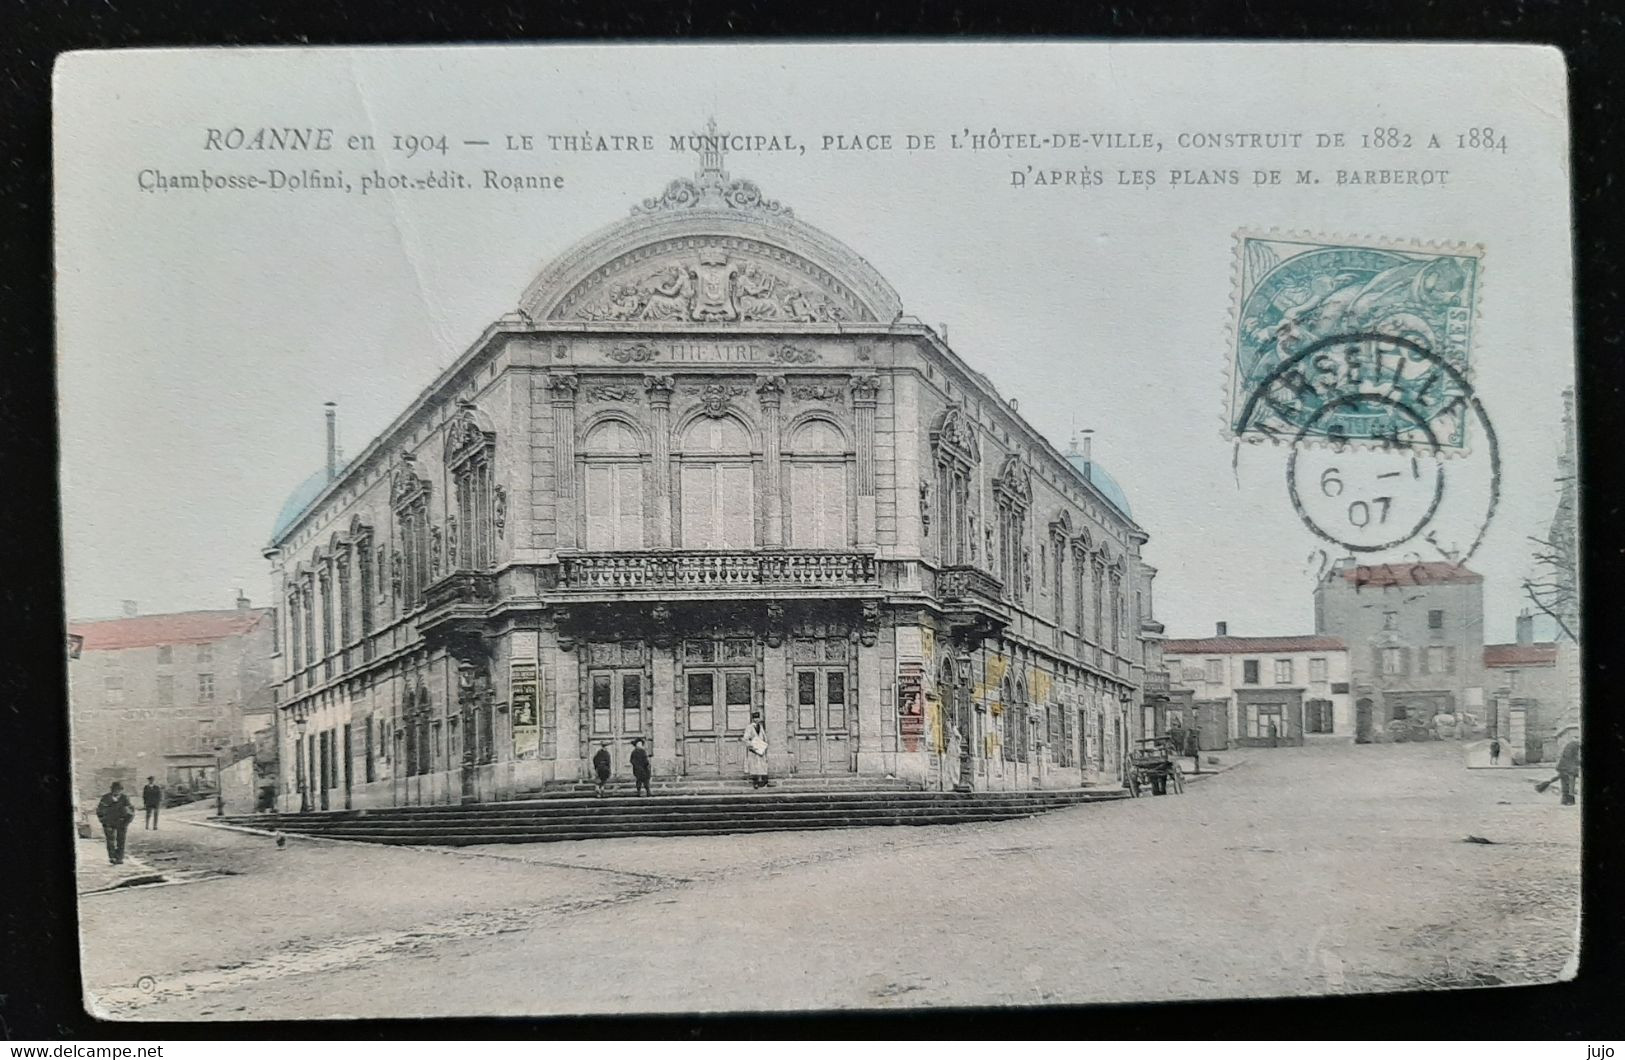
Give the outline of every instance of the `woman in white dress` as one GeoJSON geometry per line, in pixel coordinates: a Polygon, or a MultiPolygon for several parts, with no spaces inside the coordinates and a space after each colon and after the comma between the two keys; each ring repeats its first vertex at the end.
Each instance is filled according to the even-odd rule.
{"type": "Polygon", "coordinates": [[[750,776],[754,789],[766,786],[768,782],[767,759],[768,747],[765,728],[760,714],[754,714],[744,736],[746,755],[746,772],[750,776]]]}

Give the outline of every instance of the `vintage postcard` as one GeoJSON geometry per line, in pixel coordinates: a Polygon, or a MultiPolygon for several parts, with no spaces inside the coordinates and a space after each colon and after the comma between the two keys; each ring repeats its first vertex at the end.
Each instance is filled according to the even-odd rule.
{"type": "Polygon", "coordinates": [[[1573,311],[1565,64],[1553,48],[1406,44],[831,44],[823,45],[234,49],[69,53],[55,68],[56,251],[67,643],[85,1005],[108,1020],[151,1021],[896,1009],[1345,994],[1551,982],[1577,972],[1582,778],[1573,311]]]}

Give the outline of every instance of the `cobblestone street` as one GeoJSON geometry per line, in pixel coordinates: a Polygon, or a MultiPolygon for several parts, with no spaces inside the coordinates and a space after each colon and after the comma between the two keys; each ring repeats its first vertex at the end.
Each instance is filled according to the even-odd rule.
{"type": "MultiPolygon", "coordinates": [[[[1529,770],[1465,770],[1458,743],[1361,747],[1339,744],[1256,751],[1237,767],[1190,785],[1185,796],[1086,805],[1014,823],[467,848],[453,853],[291,839],[283,850],[266,838],[169,821],[161,836],[131,831],[131,853],[148,866],[194,882],[104,890],[82,896],[84,973],[92,1009],[120,1019],[272,1018],[876,1007],[1093,1002],[1351,992],[1550,981],[1573,967],[1579,900],[1579,813],[1534,790],[1529,770]]],[[[99,839],[82,842],[81,857],[101,856],[99,839]]]]}

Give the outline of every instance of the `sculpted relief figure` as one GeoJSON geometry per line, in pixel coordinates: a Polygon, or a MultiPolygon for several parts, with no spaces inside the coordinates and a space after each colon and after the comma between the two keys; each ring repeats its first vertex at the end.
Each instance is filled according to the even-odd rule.
{"type": "Polygon", "coordinates": [[[695,292],[688,270],[676,265],[667,268],[653,286],[640,315],[644,320],[680,320],[686,317],[695,292]]]}
{"type": "Polygon", "coordinates": [[[737,277],[739,315],[743,320],[778,320],[782,312],[773,295],[779,279],[763,270],[756,263],[748,263],[737,277]]]}

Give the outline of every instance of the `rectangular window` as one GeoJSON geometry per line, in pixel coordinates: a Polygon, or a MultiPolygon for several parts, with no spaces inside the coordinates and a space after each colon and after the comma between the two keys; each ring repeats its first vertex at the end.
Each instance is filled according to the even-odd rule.
{"type": "Polygon", "coordinates": [[[159,706],[172,706],[174,702],[174,676],[169,674],[158,675],[156,688],[157,696],[157,702],[159,706]]]}
{"type": "Polygon", "coordinates": [[[591,725],[593,735],[608,735],[611,731],[612,705],[612,675],[600,672],[591,675],[591,725]]]}
{"type": "Polygon", "coordinates": [[[1431,629],[1442,629],[1444,625],[1444,611],[1441,609],[1434,609],[1428,611],[1428,627],[1431,629]]]}
{"type": "Polygon", "coordinates": [[[642,732],[642,711],[641,700],[642,682],[641,675],[634,673],[623,673],[621,677],[622,709],[622,734],[634,734],[642,732]]]}
{"type": "Polygon", "coordinates": [[[1224,659],[1206,659],[1204,663],[1204,679],[1206,683],[1215,684],[1224,684],[1224,659]]]}
{"type": "Polygon", "coordinates": [[[833,671],[826,672],[826,690],[827,694],[826,715],[826,726],[829,731],[843,731],[847,728],[845,672],[833,671]]]}
{"type": "Polygon", "coordinates": [[[1402,673],[1402,660],[1401,649],[1397,647],[1386,647],[1381,650],[1381,672],[1385,675],[1398,675],[1402,673]]]}
{"type": "Polygon", "coordinates": [[[1244,660],[1243,667],[1243,683],[1257,685],[1260,681],[1259,672],[1260,667],[1259,660],[1253,659],[1244,660]]]}
{"type": "Polygon", "coordinates": [[[845,465],[841,462],[802,462],[791,464],[791,486],[790,513],[792,545],[804,548],[841,548],[849,544],[845,465]]]}
{"type": "Polygon", "coordinates": [[[172,663],[173,657],[173,650],[171,645],[162,645],[157,648],[157,662],[160,664],[168,664],[172,663]]]}
{"type": "Polygon", "coordinates": [[[199,663],[207,663],[213,661],[213,644],[203,643],[196,646],[196,661],[199,663]]]}
{"type": "Polygon", "coordinates": [[[797,672],[797,728],[804,731],[812,731],[817,729],[817,671],[804,670],[797,672]]]}
{"type": "Polygon", "coordinates": [[[1328,661],[1324,658],[1310,658],[1309,663],[1309,680],[1313,683],[1325,683],[1328,679],[1328,661]]]}
{"type": "Polygon", "coordinates": [[[743,731],[749,723],[752,700],[752,674],[745,672],[730,672],[725,674],[726,727],[731,731],[743,731]]]}
{"type": "Polygon", "coordinates": [[[109,676],[104,679],[104,702],[108,705],[122,705],[124,701],[124,686],[122,676],[109,676]]]}
{"type": "Polygon", "coordinates": [[[715,705],[715,674],[708,672],[701,673],[688,673],[687,678],[687,706],[688,712],[687,729],[691,732],[713,732],[715,727],[714,709],[715,705]]]}
{"type": "Polygon", "coordinates": [[[215,688],[214,675],[210,673],[199,673],[198,678],[198,702],[212,702],[215,697],[215,688]]]}
{"type": "Polygon", "coordinates": [[[1294,670],[1293,659],[1277,659],[1274,663],[1274,682],[1278,685],[1291,685],[1294,680],[1294,670]]]}
{"type": "Polygon", "coordinates": [[[1446,651],[1445,646],[1431,645],[1426,648],[1425,659],[1425,672],[1432,673],[1443,673],[1448,671],[1446,651]]]}

